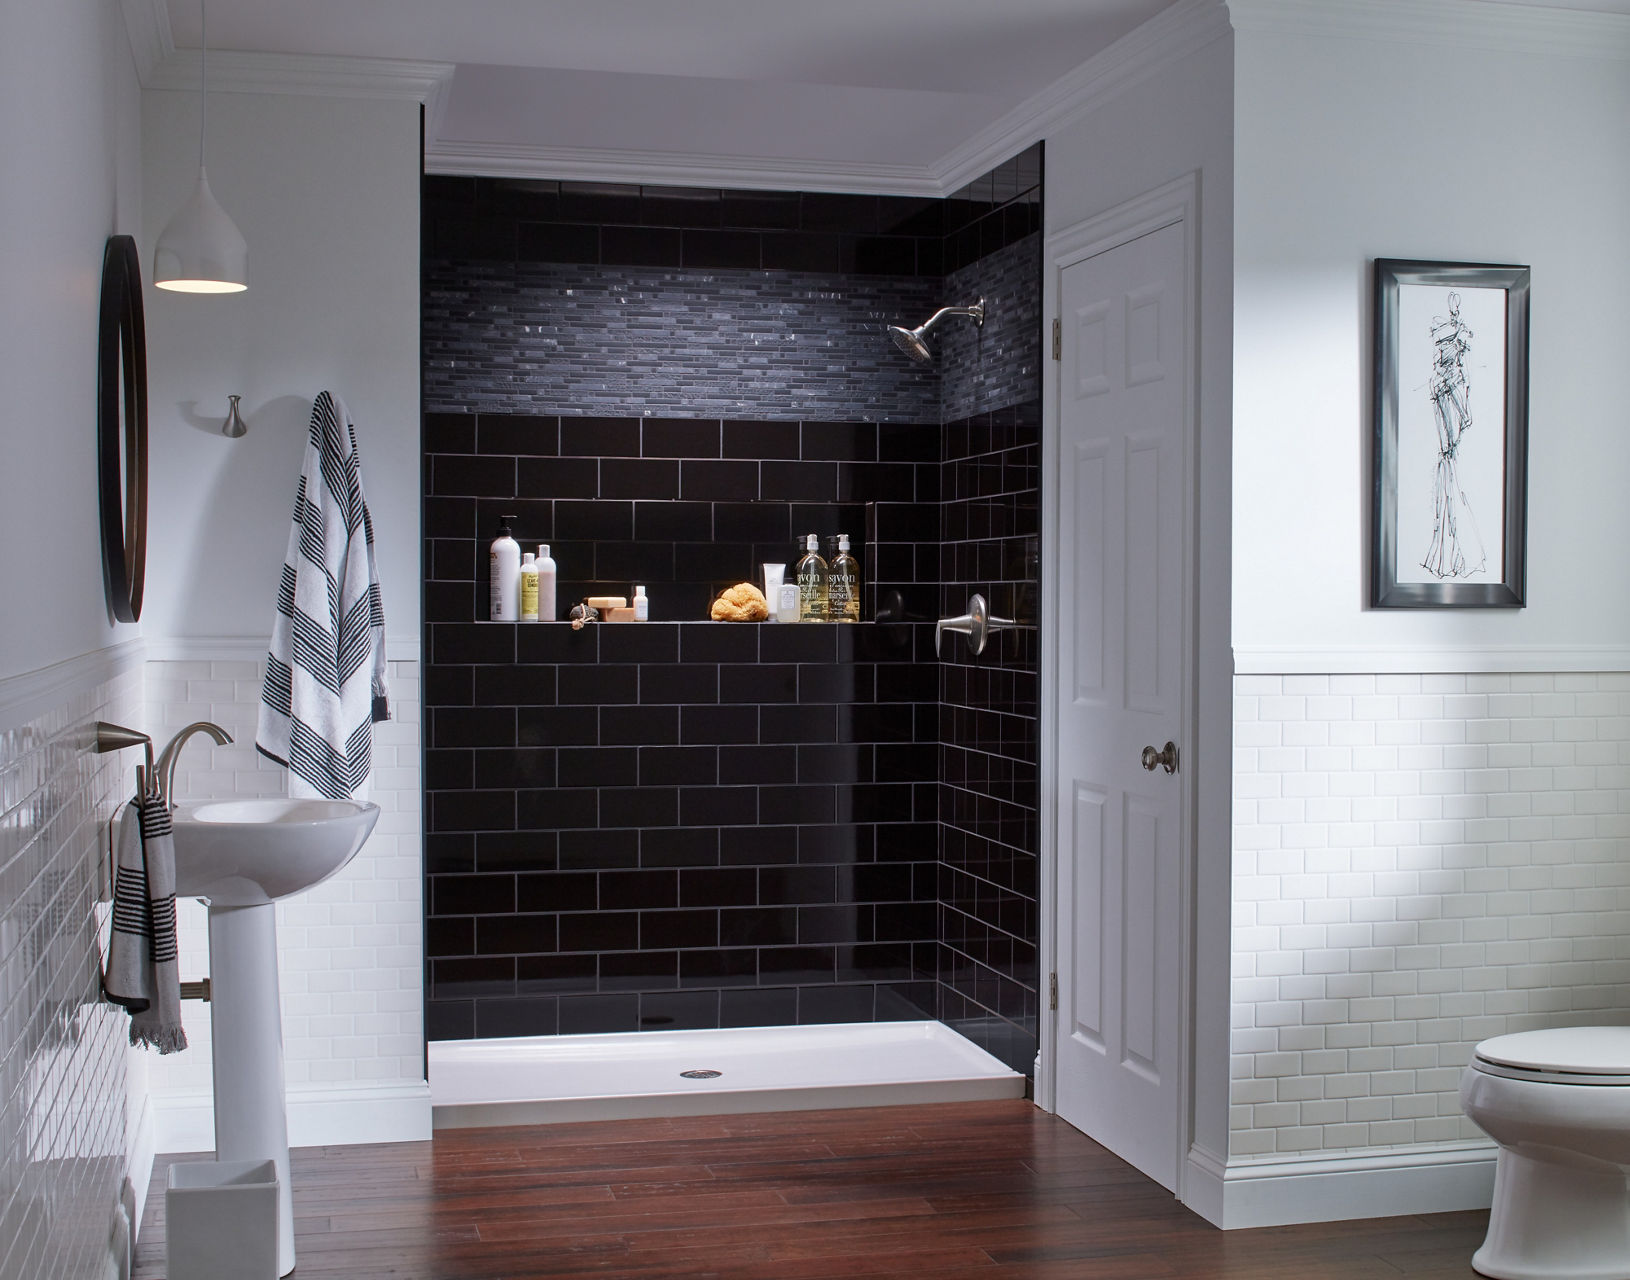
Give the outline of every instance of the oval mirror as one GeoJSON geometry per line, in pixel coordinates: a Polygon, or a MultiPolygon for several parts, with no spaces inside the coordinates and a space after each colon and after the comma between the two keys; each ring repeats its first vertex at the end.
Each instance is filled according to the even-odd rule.
{"type": "Polygon", "coordinates": [[[147,485],[147,402],[145,340],[139,258],[133,237],[116,234],[106,244],[101,283],[97,386],[99,502],[105,588],[110,611],[117,621],[137,622],[141,611],[145,569],[147,485]]]}

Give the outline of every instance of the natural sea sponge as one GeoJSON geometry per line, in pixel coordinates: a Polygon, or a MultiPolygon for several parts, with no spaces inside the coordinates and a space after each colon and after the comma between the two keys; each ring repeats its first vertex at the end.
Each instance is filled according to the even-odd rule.
{"type": "Polygon", "coordinates": [[[770,614],[765,597],[759,589],[750,583],[741,583],[725,590],[711,605],[711,619],[718,621],[765,621],[770,614]]]}

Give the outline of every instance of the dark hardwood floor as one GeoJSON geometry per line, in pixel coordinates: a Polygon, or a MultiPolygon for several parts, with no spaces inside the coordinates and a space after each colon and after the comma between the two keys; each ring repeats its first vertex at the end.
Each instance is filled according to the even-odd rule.
{"type": "MultiPolygon", "coordinates": [[[[721,1280],[859,1280],[864,1277],[913,1277],[922,1280],[1398,1280],[1466,1280],[1487,1213],[1459,1213],[1222,1233],[1174,1202],[1171,1196],[1068,1125],[1018,1101],[438,1132],[433,1143],[301,1149],[292,1155],[299,1277],[519,1280],[543,1277],[703,1277],[721,1280]]],[[[176,1157],[160,1157],[140,1238],[136,1280],[164,1277],[163,1169],[176,1157]]]]}

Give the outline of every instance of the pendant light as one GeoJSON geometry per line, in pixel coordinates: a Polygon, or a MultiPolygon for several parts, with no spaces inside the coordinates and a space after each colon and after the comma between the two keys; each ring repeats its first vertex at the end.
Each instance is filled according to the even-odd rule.
{"type": "Polygon", "coordinates": [[[247,242],[212,194],[204,165],[207,112],[207,31],[205,27],[204,0],[200,0],[201,76],[199,170],[197,184],[189,200],[173,215],[156,242],[154,254],[154,284],[161,289],[191,293],[231,293],[246,290],[247,242]]]}

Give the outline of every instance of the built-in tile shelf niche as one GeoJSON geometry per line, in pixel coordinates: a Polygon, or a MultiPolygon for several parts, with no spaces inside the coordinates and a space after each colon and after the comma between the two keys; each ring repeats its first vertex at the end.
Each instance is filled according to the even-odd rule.
{"type": "Polygon", "coordinates": [[[557,566],[557,614],[588,595],[630,595],[633,583],[646,585],[653,620],[705,620],[720,590],[740,582],[762,583],[762,563],[795,564],[801,536],[848,534],[862,566],[863,616],[876,617],[879,582],[912,598],[895,602],[891,617],[908,604],[921,617],[935,608],[935,572],[919,577],[917,558],[880,549],[933,544],[938,537],[940,427],[936,424],[825,423],[437,414],[426,420],[427,534],[431,542],[430,614],[435,618],[478,619],[484,615],[488,588],[487,548],[502,515],[514,515],[513,531],[524,552],[547,542],[557,566]]]}

